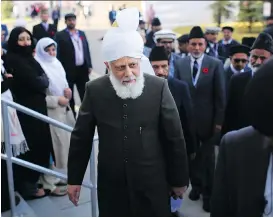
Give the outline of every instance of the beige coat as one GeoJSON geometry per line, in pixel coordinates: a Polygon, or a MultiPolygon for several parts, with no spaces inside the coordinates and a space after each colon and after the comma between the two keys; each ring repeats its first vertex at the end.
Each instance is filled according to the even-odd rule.
{"type": "MultiPolygon", "coordinates": [[[[70,136],[71,134],[65,130],[50,125],[50,128],[53,145],[54,152],[56,161],[55,162],[56,167],[60,169],[67,169],[68,150],[69,152],[70,136]]],[[[49,95],[46,97],[48,116],[51,118],[68,125],[73,127],[75,123],[75,120],[72,112],[70,107],[70,111],[67,111],[65,107],[60,106],[58,103],[59,96],[55,96],[49,95]]]]}

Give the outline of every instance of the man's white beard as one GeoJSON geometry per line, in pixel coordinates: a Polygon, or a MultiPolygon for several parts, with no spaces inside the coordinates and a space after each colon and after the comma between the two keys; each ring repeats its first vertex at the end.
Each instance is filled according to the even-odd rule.
{"type": "Polygon", "coordinates": [[[109,72],[110,76],[110,80],[113,87],[116,92],[117,96],[118,96],[123,99],[127,99],[130,98],[135,99],[141,95],[143,91],[144,85],[144,77],[143,73],[139,73],[141,74],[137,77],[135,77],[136,81],[134,83],[122,84],[122,82],[117,79],[114,74],[111,71],[109,72]]]}
{"type": "Polygon", "coordinates": [[[254,66],[250,65],[251,71],[252,69],[252,74],[254,75],[260,67],[261,66],[257,67],[252,67],[254,66]]]}

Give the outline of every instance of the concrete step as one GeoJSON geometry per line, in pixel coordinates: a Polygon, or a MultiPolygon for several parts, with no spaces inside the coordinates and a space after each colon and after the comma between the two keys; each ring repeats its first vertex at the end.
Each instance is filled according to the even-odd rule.
{"type": "Polygon", "coordinates": [[[28,205],[33,209],[37,217],[62,217],[64,216],[61,209],[49,198],[51,197],[44,197],[44,198],[32,200],[27,201],[28,205]]]}
{"type": "MultiPolygon", "coordinates": [[[[24,199],[17,193],[16,194],[20,199],[20,203],[16,206],[17,212],[17,216],[20,217],[37,217],[36,213],[34,211],[24,199]]],[[[1,212],[1,217],[11,217],[11,212],[10,210],[2,213],[1,212]]],[[[4,200],[3,198],[2,200],[4,200]]]]}

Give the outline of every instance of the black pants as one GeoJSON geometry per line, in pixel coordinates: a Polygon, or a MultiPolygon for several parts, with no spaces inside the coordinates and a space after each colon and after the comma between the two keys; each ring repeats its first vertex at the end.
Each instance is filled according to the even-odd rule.
{"type": "Polygon", "coordinates": [[[210,199],[212,192],[215,164],[215,158],[214,145],[210,143],[204,143],[200,142],[201,146],[197,149],[196,156],[194,160],[190,161],[190,177],[192,188],[197,190],[203,195],[203,199],[210,199]]]}
{"type": "Polygon", "coordinates": [[[68,79],[69,88],[71,89],[72,93],[72,97],[70,101],[70,105],[73,112],[74,116],[76,116],[75,109],[75,105],[74,94],[73,89],[74,91],[74,86],[75,84],[79,93],[80,99],[82,102],[85,92],[85,86],[86,84],[89,80],[89,75],[88,68],[84,65],[82,66],[76,67],[75,70],[73,77],[68,79]]]}

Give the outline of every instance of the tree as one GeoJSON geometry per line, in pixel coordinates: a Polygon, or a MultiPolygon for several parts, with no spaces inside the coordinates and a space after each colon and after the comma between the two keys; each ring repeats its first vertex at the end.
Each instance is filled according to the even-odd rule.
{"type": "Polygon", "coordinates": [[[218,0],[211,4],[210,7],[213,11],[213,18],[215,22],[217,22],[219,28],[222,22],[222,18],[229,19],[233,14],[233,9],[237,6],[231,1],[226,1],[218,0]]]}
{"type": "Polygon", "coordinates": [[[261,1],[241,1],[240,4],[240,11],[238,17],[240,21],[248,22],[248,32],[251,33],[252,33],[252,26],[254,22],[261,21],[263,18],[263,2],[261,1]]]}
{"type": "Polygon", "coordinates": [[[2,17],[3,19],[10,18],[12,14],[13,9],[13,5],[12,1],[1,1],[1,11],[2,17]]]}

